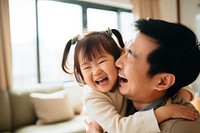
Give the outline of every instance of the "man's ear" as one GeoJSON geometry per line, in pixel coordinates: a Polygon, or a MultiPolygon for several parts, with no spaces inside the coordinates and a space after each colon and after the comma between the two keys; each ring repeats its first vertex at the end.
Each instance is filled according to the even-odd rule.
{"type": "Polygon", "coordinates": [[[165,90],[172,86],[174,84],[175,80],[175,76],[173,74],[167,73],[163,73],[159,74],[159,78],[158,76],[159,79],[156,86],[156,89],[160,91],[165,90]]]}

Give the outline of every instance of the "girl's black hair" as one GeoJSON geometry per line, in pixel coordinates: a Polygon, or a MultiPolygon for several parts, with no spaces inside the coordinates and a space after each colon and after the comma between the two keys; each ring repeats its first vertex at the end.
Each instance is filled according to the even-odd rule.
{"type": "Polygon", "coordinates": [[[84,59],[91,61],[96,55],[98,53],[106,52],[113,56],[116,61],[119,57],[123,48],[124,48],[124,43],[121,35],[119,31],[115,29],[109,29],[106,31],[94,31],[87,34],[84,37],[80,39],[77,37],[74,38],[69,40],[66,45],[63,53],[62,66],[63,71],[67,73],[68,74],[74,74],[75,77],[77,82],[81,85],[85,85],[86,84],[83,77],[82,73],[80,69],[80,65],[78,61],[78,57],[80,54],[80,52],[84,59]],[[70,68],[68,63],[67,63],[71,45],[72,45],[75,44],[74,58],[73,71],[70,68]],[[118,42],[117,44],[113,38],[112,39],[112,35],[113,33],[116,37],[118,42]]]}

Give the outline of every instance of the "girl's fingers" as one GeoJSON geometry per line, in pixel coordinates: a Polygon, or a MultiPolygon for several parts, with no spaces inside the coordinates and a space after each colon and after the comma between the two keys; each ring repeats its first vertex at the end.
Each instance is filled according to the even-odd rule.
{"type": "Polygon", "coordinates": [[[180,113],[180,118],[190,120],[195,120],[197,118],[198,114],[195,112],[193,111],[195,110],[185,110],[180,113]]]}

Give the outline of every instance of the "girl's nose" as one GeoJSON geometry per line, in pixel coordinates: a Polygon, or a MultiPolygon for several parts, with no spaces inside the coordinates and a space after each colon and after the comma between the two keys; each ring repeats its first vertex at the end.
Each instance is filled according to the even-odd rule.
{"type": "Polygon", "coordinates": [[[93,75],[95,76],[99,76],[97,75],[101,74],[102,71],[99,67],[95,67],[93,70],[93,75]]]}

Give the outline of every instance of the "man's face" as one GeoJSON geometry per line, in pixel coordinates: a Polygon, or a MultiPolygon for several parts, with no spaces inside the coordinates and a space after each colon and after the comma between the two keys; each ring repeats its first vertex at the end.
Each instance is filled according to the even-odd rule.
{"type": "Polygon", "coordinates": [[[155,41],[151,38],[143,34],[138,32],[135,39],[126,47],[124,52],[121,56],[116,62],[116,66],[119,68],[118,72],[120,77],[122,77],[120,80],[120,85],[119,89],[120,93],[130,99],[135,101],[136,102],[150,102],[150,98],[152,93],[153,93],[154,86],[156,82],[156,78],[152,77],[150,78],[147,73],[150,67],[150,66],[147,61],[147,58],[149,54],[150,53],[158,47],[158,46],[155,41]]]}

